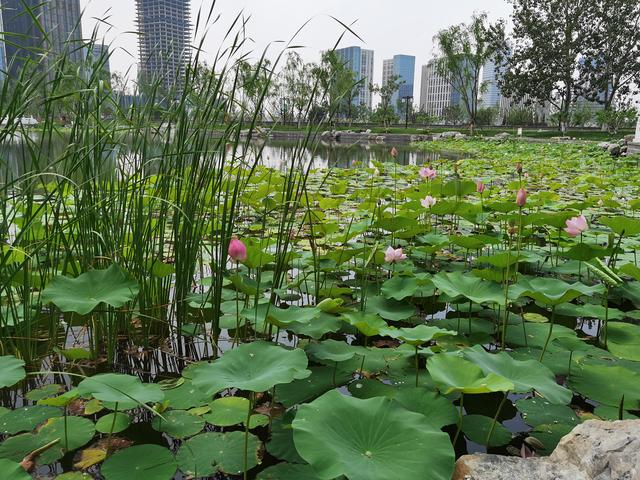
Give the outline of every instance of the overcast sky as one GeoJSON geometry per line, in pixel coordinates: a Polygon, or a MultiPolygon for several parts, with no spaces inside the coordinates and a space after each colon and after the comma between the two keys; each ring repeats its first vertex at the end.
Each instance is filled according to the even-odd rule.
{"type": "MultiPolygon", "coordinates": [[[[510,7],[506,0],[253,0],[217,0],[215,10],[221,18],[209,31],[205,44],[205,58],[212,58],[230,24],[239,12],[250,18],[246,35],[252,39],[253,51],[262,52],[270,43],[289,40],[307,20],[312,20],[297,38],[295,44],[305,46],[299,52],[306,61],[318,61],[320,50],[332,47],[345,29],[330,16],[334,17],[351,26],[363,41],[348,33],[341,42],[341,46],[358,45],[375,51],[375,65],[374,82],[380,83],[382,75],[382,60],[397,54],[416,55],[416,95],[418,91],[421,65],[426,64],[433,54],[433,36],[442,28],[468,20],[474,12],[487,11],[492,19],[509,17],[510,7]]],[[[85,12],[83,27],[85,36],[90,35],[98,19],[104,19],[113,26],[109,27],[101,23],[100,35],[115,48],[111,58],[111,70],[125,73],[129,69],[134,72],[137,59],[137,44],[134,0],[80,0],[85,12]]],[[[192,0],[192,22],[195,23],[199,9],[208,12],[214,0],[192,0]]],[[[273,58],[281,48],[282,44],[274,44],[271,48],[273,58]]]]}

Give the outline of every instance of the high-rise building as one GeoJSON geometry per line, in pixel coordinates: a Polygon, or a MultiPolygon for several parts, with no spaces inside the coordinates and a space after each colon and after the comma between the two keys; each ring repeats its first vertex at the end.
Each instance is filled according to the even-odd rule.
{"type": "Polygon", "coordinates": [[[355,74],[356,81],[360,83],[359,95],[354,100],[354,104],[359,105],[364,105],[371,110],[372,104],[372,99],[371,84],[373,80],[374,51],[362,49],[361,47],[348,47],[335,50],[336,55],[352,69],[355,74]]]}
{"type": "Polygon", "coordinates": [[[4,30],[6,58],[11,75],[17,76],[28,60],[39,62],[42,57],[46,59],[45,67],[50,67],[60,55],[67,55],[67,61],[74,63],[81,63],[83,55],[80,0],[2,0],[1,5],[4,30]]]}
{"type": "Polygon", "coordinates": [[[401,84],[398,90],[392,95],[391,104],[398,112],[403,111],[400,105],[400,101],[409,97],[414,98],[415,57],[407,55],[396,55],[391,59],[383,61],[383,85],[386,85],[393,76],[398,76],[401,84]]]}
{"type": "Polygon", "coordinates": [[[434,59],[422,67],[420,105],[420,110],[430,115],[438,117],[442,117],[445,110],[453,104],[454,100],[454,93],[452,85],[449,79],[439,74],[436,67],[437,60],[434,59]]]}
{"type": "Polygon", "coordinates": [[[498,84],[500,69],[496,66],[495,62],[490,60],[486,62],[482,69],[482,73],[481,80],[483,88],[481,93],[480,108],[499,108],[502,102],[502,95],[501,90],[498,84]]]}
{"type": "Polygon", "coordinates": [[[148,84],[158,82],[168,91],[173,88],[180,89],[187,66],[191,60],[190,39],[191,31],[190,8],[190,0],[136,0],[137,12],[137,22],[139,31],[140,75],[143,83],[148,84]]]}

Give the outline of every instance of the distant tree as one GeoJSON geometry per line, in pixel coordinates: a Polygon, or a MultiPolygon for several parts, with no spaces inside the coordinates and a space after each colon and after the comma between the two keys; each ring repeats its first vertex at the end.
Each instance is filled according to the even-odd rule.
{"type": "Polygon", "coordinates": [[[350,120],[352,119],[355,105],[355,100],[359,94],[362,86],[362,82],[358,81],[355,73],[349,65],[341,59],[335,51],[331,51],[323,53],[321,64],[316,66],[312,69],[311,74],[315,82],[317,82],[322,92],[324,92],[324,102],[331,116],[341,116],[350,120]]]}
{"type": "Polygon", "coordinates": [[[483,87],[480,81],[480,73],[486,62],[494,57],[502,44],[504,37],[504,22],[499,21],[494,24],[489,24],[486,13],[481,13],[473,16],[469,24],[462,23],[441,31],[435,36],[435,41],[440,53],[436,65],[438,73],[444,77],[449,78],[454,91],[460,95],[462,104],[466,110],[472,131],[477,126],[478,100],[483,87]]]}
{"type": "MultiPolygon", "coordinates": [[[[589,28],[589,35],[579,67],[579,72],[584,86],[584,95],[587,99],[603,104],[605,110],[613,110],[617,98],[638,94],[640,74],[640,2],[625,0],[590,0],[587,15],[587,24],[589,28]]],[[[606,131],[606,122],[602,126],[606,131]]]]}
{"type": "Polygon", "coordinates": [[[494,125],[500,113],[498,107],[486,107],[484,108],[479,108],[477,114],[477,125],[482,126],[490,126],[494,125]]]}
{"type": "Polygon", "coordinates": [[[380,102],[374,113],[374,115],[378,122],[382,123],[385,127],[394,122],[397,122],[398,116],[396,110],[392,104],[392,98],[395,93],[399,91],[400,87],[405,83],[399,75],[392,75],[384,85],[373,84],[370,86],[372,93],[380,95],[380,102]]]}
{"type": "Polygon", "coordinates": [[[532,125],[536,123],[535,113],[532,107],[528,106],[517,106],[509,109],[505,116],[505,121],[506,125],[513,126],[528,126],[532,125]]]}
{"type": "Polygon", "coordinates": [[[262,58],[253,65],[246,61],[242,60],[238,62],[238,81],[244,95],[242,102],[242,108],[246,115],[259,117],[263,116],[262,108],[264,103],[264,99],[268,97],[273,82],[272,78],[271,63],[269,59],[262,58]]]}
{"type": "Polygon", "coordinates": [[[557,119],[561,130],[566,132],[570,118],[570,110],[575,100],[582,92],[582,82],[576,74],[580,57],[589,38],[589,11],[593,4],[593,0],[510,0],[513,5],[512,21],[513,25],[513,41],[511,46],[504,42],[499,50],[501,62],[506,70],[499,83],[504,94],[516,98],[527,98],[529,103],[541,103],[550,102],[558,111],[557,119]]]}
{"type": "Polygon", "coordinates": [[[572,126],[577,127],[583,127],[589,124],[593,120],[594,116],[593,110],[585,105],[577,106],[571,109],[570,114],[570,122],[572,126]]]}
{"type": "Polygon", "coordinates": [[[427,113],[423,111],[420,111],[415,114],[415,122],[416,124],[425,125],[430,125],[434,124],[438,121],[438,117],[434,115],[427,113]]]}
{"type": "Polygon", "coordinates": [[[606,127],[607,131],[612,134],[617,134],[621,128],[633,127],[637,123],[638,114],[637,110],[632,105],[630,101],[621,101],[614,107],[607,110],[603,110],[596,113],[596,117],[599,124],[606,127]]]}
{"type": "Polygon", "coordinates": [[[442,116],[442,120],[448,125],[458,125],[464,122],[465,118],[465,112],[462,107],[458,104],[453,104],[455,105],[450,105],[443,109],[442,116]]]}

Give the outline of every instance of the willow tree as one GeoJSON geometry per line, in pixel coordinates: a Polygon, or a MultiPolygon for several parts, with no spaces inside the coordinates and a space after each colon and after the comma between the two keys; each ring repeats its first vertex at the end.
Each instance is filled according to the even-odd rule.
{"type": "Polygon", "coordinates": [[[480,82],[482,68],[486,63],[494,58],[501,45],[504,38],[504,22],[500,20],[493,24],[489,22],[486,13],[474,15],[469,23],[464,23],[452,26],[439,32],[434,39],[439,51],[439,56],[436,62],[436,69],[439,75],[448,78],[455,93],[459,94],[460,100],[466,111],[472,133],[477,125],[478,106],[480,94],[484,86],[480,82]]]}

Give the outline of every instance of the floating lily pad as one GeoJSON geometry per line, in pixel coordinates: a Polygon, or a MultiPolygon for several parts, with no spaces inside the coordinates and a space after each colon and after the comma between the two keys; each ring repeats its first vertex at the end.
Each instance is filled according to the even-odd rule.
{"type": "Polygon", "coordinates": [[[101,472],[106,480],[130,480],[133,478],[138,478],[146,480],[171,480],[177,469],[177,465],[174,457],[168,449],[157,445],[137,445],[119,451],[105,461],[101,468],[101,472]]]}
{"type": "Polygon", "coordinates": [[[607,349],[619,358],[635,361],[640,361],[640,326],[626,323],[616,322],[609,322],[607,328],[607,349]]]}
{"type": "Polygon", "coordinates": [[[156,416],[151,423],[152,427],[156,430],[167,434],[177,439],[183,439],[197,434],[205,427],[205,420],[202,418],[181,410],[172,410],[163,413],[162,417],[156,416]]]}
{"type": "Polygon", "coordinates": [[[498,421],[493,426],[493,419],[482,415],[465,415],[462,420],[462,430],[466,437],[472,441],[480,445],[487,445],[491,447],[503,446],[507,444],[511,441],[512,437],[511,433],[498,421]],[[490,432],[491,435],[489,439],[490,432]]]}
{"type": "MultiPolygon", "coordinates": [[[[625,409],[640,410],[640,374],[622,366],[610,365],[586,364],[572,370],[568,382],[568,386],[587,398],[609,406],[618,407],[624,394],[625,400],[625,409]]],[[[4,418],[0,417],[0,424],[4,418]]]]}
{"type": "Polygon", "coordinates": [[[345,475],[351,480],[406,480],[418,478],[427,478],[435,480],[449,480],[453,472],[454,454],[448,435],[429,426],[422,415],[408,411],[398,406],[394,407],[392,400],[384,398],[374,398],[365,400],[344,396],[334,390],[327,393],[310,404],[300,406],[293,424],[295,445],[300,454],[322,478],[332,478],[345,475]]]}
{"type": "Polygon", "coordinates": [[[36,406],[23,407],[8,412],[0,417],[0,433],[12,435],[21,432],[33,430],[37,426],[50,418],[58,417],[62,416],[62,410],[58,408],[47,406],[36,405],[36,406]]]}
{"type": "Polygon", "coordinates": [[[165,398],[171,408],[178,410],[184,410],[207,405],[211,400],[211,396],[206,394],[196,387],[193,384],[190,379],[184,379],[184,382],[175,388],[167,389],[163,390],[165,398]]]}
{"type": "Polygon", "coordinates": [[[293,433],[292,422],[296,413],[292,410],[284,414],[283,418],[277,418],[273,420],[270,440],[266,443],[266,450],[274,457],[281,460],[285,460],[292,463],[306,463],[299,455],[295,447],[293,440],[293,433]]]}
{"type": "Polygon", "coordinates": [[[43,464],[50,464],[61,458],[66,452],[70,452],[82,447],[91,441],[95,434],[95,427],[92,421],[87,419],[75,416],[51,418],[40,428],[36,436],[41,439],[41,444],[47,444],[59,438],[59,442],[38,457],[37,462],[43,464]]]}
{"type": "Polygon", "coordinates": [[[319,477],[310,465],[302,465],[282,463],[280,464],[269,467],[258,474],[256,480],[321,480],[325,477],[319,477]]]}
{"type": "Polygon", "coordinates": [[[216,426],[230,426],[239,424],[245,422],[247,418],[250,406],[250,402],[247,398],[241,397],[223,397],[213,401],[210,405],[212,410],[203,417],[206,422],[216,426]]]}
{"type": "Polygon", "coordinates": [[[270,389],[275,385],[289,383],[295,379],[307,378],[311,373],[307,368],[308,359],[302,349],[288,349],[263,341],[257,341],[249,344],[244,344],[226,353],[220,358],[210,364],[203,364],[193,371],[192,381],[195,386],[208,394],[212,395],[225,389],[234,387],[255,392],[262,392],[270,389]]]}
{"type": "Polygon", "coordinates": [[[570,425],[578,425],[580,420],[574,411],[566,405],[561,405],[553,404],[546,400],[541,398],[531,398],[529,399],[521,399],[516,402],[517,409],[521,412],[523,420],[528,424],[534,427],[538,425],[560,423],[570,425]]]}
{"type": "Polygon", "coordinates": [[[131,423],[131,419],[129,415],[119,412],[115,413],[111,413],[101,417],[97,422],[95,427],[98,432],[106,434],[113,433],[119,433],[127,429],[131,423]]]}
{"type": "Polygon", "coordinates": [[[0,470],[4,479],[7,480],[32,480],[32,478],[24,469],[18,462],[14,462],[10,460],[4,458],[0,458],[0,470]]]}

